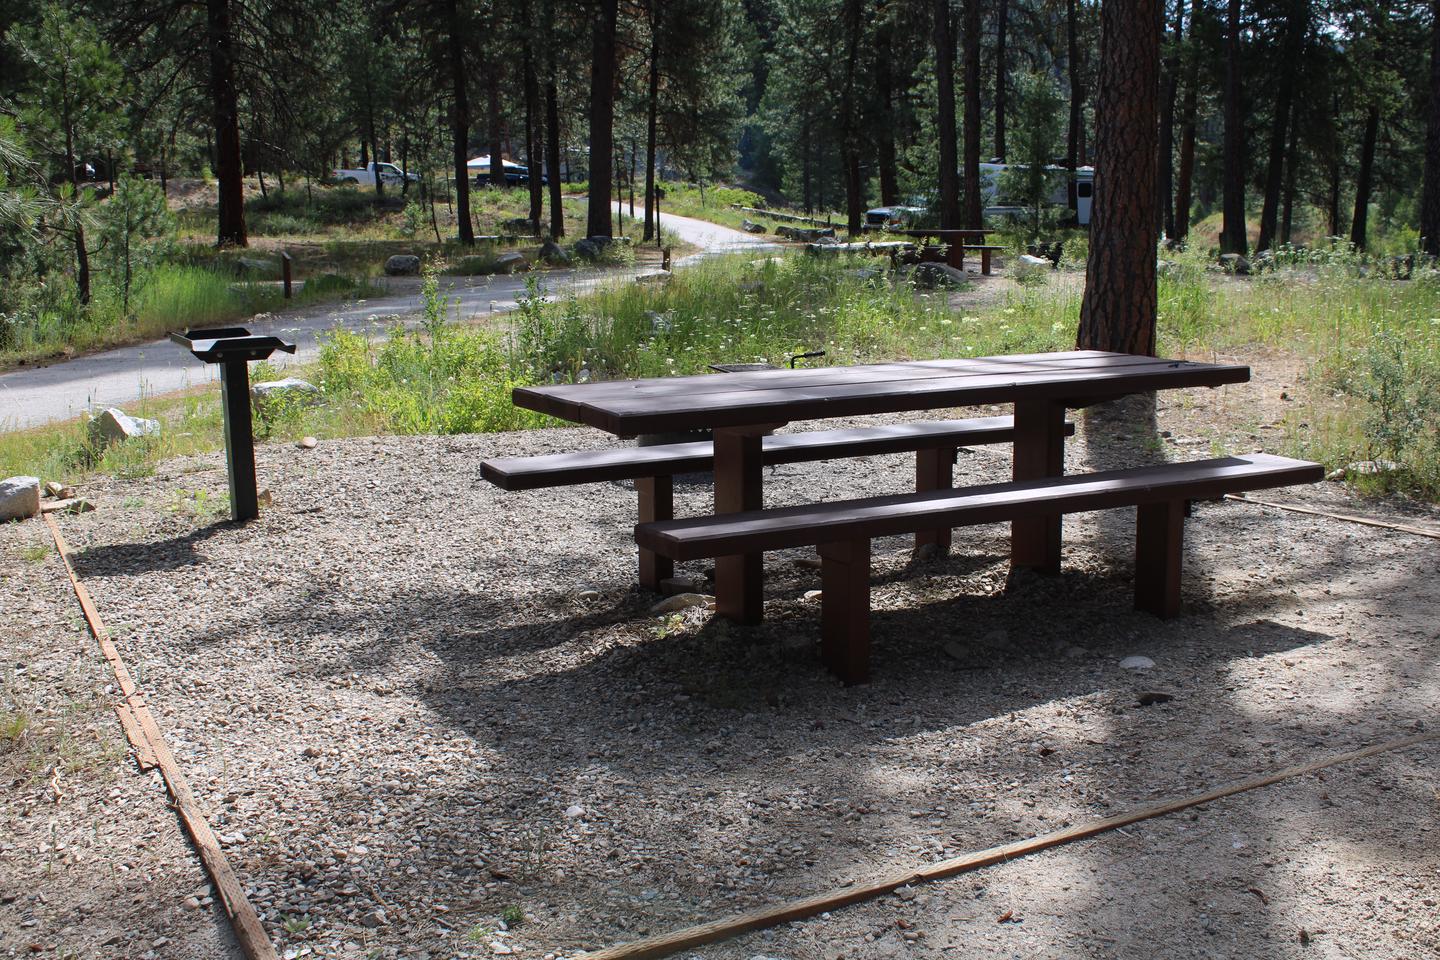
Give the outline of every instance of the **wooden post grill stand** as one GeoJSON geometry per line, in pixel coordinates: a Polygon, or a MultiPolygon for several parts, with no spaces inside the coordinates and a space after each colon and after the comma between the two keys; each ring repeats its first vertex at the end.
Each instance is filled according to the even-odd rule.
{"type": "Polygon", "coordinates": [[[248,362],[266,359],[276,350],[294,354],[297,346],[273,336],[252,335],[245,327],[186,330],[185,334],[171,333],[168,338],[189,350],[201,361],[221,364],[222,401],[231,511],[232,519],[238,523],[258,518],[259,507],[254,456],[248,369],[248,362]]]}

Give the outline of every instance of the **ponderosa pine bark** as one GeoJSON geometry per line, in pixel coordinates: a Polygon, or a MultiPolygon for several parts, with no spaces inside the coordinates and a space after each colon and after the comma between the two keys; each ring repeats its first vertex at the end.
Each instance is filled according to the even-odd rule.
{"type": "Polygon", "coordinates": [[[1175,207],[1173,229],[1169,234],[1182,242],[1189,234],[1195,149],[1196,123],[1199,77],[1199,58],[1194,46],[1197,25],[1202,9],[1202,0],[1191,0],[1191,6],[1189,30],[1191,48],[1184,57],[1186,68],[1186,87],[1181,119],[1181,141],[1175,195],[1175,207]]]}
{"type": "Polygon", "coordinates": [[[1157,231],[1156,158],[1159,63],[1158,0],[1105,0],[1101,7],[1101,53],[1096,114],[1096,179],[1087,274],[1076,347],[1154,356],[1157,313],[1156,260],[1157,231]]]}
{"type": "Polygon", "coordinates": [[[1431,55],[1430,70],[1428,120],[1425,150],[1420,226],[1422,249],[1431,256],[1440,256],[1440,0],[1432,0],[1431,55]]]}
{"type": "MultiPolygon", "coordinates": [[[[1173,39],[1164,61],[1161,92],[1157,184],[1160,209],[1160,226],[1166,237],[1174,238],[1175,224],[1173,194],[1175,103],[1178,85],[1179,53],[1183,39],[1183,27],[1185,0],[1176,0],[1176,11],[1173,39]]],[[[1160,8],[1161,16],[1165,13],[1163,2],[1160,8]]]]}
{"type": "Polygon", "coordinates": [[[960,208],[954,82],[954,44],[949,0],[934,0],[934,42],[936,58],[937,98],[937,124],[939,144],[939,184],[941,229],[955,229],[961,226],[961,212],[960,208]]]}
{"type": "Polygon", "coordinates": [[[565,236],[562,201],[561,148],[560,138],[561,130],[559,117],[557,85],[552,73],[546,84],[546,135],[545,142],[550,198],[550,235],[555,238],[565,236]]]}
{"type": "Polygon", "coordinates": [[[207,0],[207,36],[209,52],[209,82],[216,139],[216,173],[218,184],[218,246],[248,246],[244,209],[243,172],[239,126],[238,100],[235,81],[232,21],[229,0],[207,0]]]}
{"type": "Polygon", "coordinates": [[[1066,0],[1067,58],[1067,71],[1070,90],[1069,117],[1067,134],[1066,165],[1069,171],[1067,194],[1069,209],[1078,209],[1075,172],[1081,163],[1084,90],[1081,75],[1076,4],[1078,0],[1066,0]]]}
{"type": "Polygon", "coordinates": [[[612,199],[614,91],[617,21],[617,0],[597,0],[592,25],[592,53],[589,122],[589,183],[587,213],[587,236],[613,236],[611,203],[612,199]]]}
{"type": "Polygon", "coordinates": [[[964,173],[965,185],[964,227],[968,229],[979,229],[983,227],[982,185],[980,180],[981,110],[981,89],[980,36],[981,31],[980,0],[963,0],[964,22],[963,52],[965,88],[964,173]]]}
{"type": "Polygon", "coordinates": [[[1240,27],[1242,0],[1229,0],[1227,14],[1224,102],[1222,174],[1222,229],[1219,237],[1221,253],[1248,253],[1248,237],[1245,219],[1245,151],[1240,58],[1241,54],[1240,27]]]}
{"type": "Polygon", "coordinates": [[[528,219],[538,231],[543,214],[543,179],[540,142],[540,120],[539,89],[535,55],[530,35],[529,10],[527,6],[525,35],[522,48],[522,62],[525,96],[525,134],[527,177],[529,196],[528,219]]]}
{"type": "Polygon", "coordinates": [[[490,163],[490,185],[506,189],[510,186],[504,170],[503,145],[503,130],[501,109],[503,72],[500,57],[492,53],[486,68],[488,101],[487,121],[490,163]]]}
{"type": "Polygon", "coordinates": [[[1361,149],[1350,238],[1355,247],[1363,250],[1367,247],[1368,213],[1373,181],[1373,169],[1379,123],[1379,106],[1372,103],[1368,108],[1361,149]]]}
{"type": "Polygon", "coordinates": [[[459,242],[473,246],[475,238],[470,212],[470,183],[468,169],[468,147],[470,119],[463,46],[464,26],[457,0],[449,0],[447,7],[449,33],[448,42],[451,76],[452,110],[452,142],[456,204],[457,231],[459,242]]]}
{"type": "Polygon", "coordinates": [[[887,206],[899,204],[898,170],[895,146],[894,97],[894,82],[891,71],[891,60],[893,55],[892,26],[883,22],[879,27],[877,36],[876,79],[878,108],[880,119],[879,128],[875,132],[876,150],[881,204],[887,206]]]}
{"type": "Polygon", "coordinates": [[[659,5],[658,0],[652,0],[649,9],[651,37],[647,91],[647,125],[645,159],[645,177],[644,198],[645,216],[643,241],[654,239],[656,215],[654,207],[655,193],[655,164],[657,145],[659,65],[660,52],[659,5]]]}
{"type": "Polygon", "coordinates": [[[1006,114],[1008,83],[1008,71],[1007,56],[1008,0],[999,0],[996,15],[997,34],[995,51],[996,71],[994,103],[995,131],[995,156],[998,162],[1004,163],[1007,155],[1006,140],[1006,114]]]}
{"type": "Polygon", "coordinates": [[[1309,19],[1309,0],[1293,0],[1288,14],[1282,55],[1280,84],[1277,91],[1267,163],[1266,180],[1257,250],[1269,250],[1274,245],[1284,177],[1285,163],[1294,89],[1309,19]]]}

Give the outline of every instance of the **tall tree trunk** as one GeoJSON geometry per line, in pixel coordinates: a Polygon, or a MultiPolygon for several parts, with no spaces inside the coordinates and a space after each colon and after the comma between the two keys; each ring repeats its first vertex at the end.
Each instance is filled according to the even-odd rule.
{"type": "Polygon", "coordinates": [[[1199,79],[1199,54],[1195,46],[1196,29],[1202,9],[1202,0],[1191,0],[1189,47],[1183,53],[1187,76],[1185,96],[1182,111],[1182,130],[1175,199],[1174,222],[1172,236],[1182,241],[1188,236],[1190,226],[1192,189],[1195,149],[1197,104],[1199,79]]]}
{"type": "Polygon", "coordinates": [[[642,241],[649,241],[655,237],[656,212],[654,208],[655,194],[655,168],[657,129],[659,62],[661,50],[659,19],[659,0],[651,0],[649,7],[649,21],[651,37],[647,91],[647,105],[644,202],[645,206],[645,219],[642,241]]]}
{"type": "Polygon", "coordinates": [[[614,89],[617,19],[617,0],[598,0],[595,19],[592,25],[592,53],[589,128],[589,187],[587,217],[587,236],[612,236],[611,194],[613,139],[614,89]]]}
{"type": "Polygon", "coordinates": [[[898,172],[895,145],[894,94],[891,62],[893,55],[892,25],[886,21],[879,26],[877,37],[876,77],[877,97],[880,119],[875,134],[881,205],[891,206],[899,202],[898,172]]]}
{"type": "Polygon", "coordinates": [[[1432,24],[1428,119],[1425,149],[1420,227],[1423,251],[1432,256],[1440,256],[1440,0],[1432,0],[1432,24]]]}
{"type": "Polygon", "coordinates": [[[1356,191],[1350,238],[1355,247],[1364,250],[1367,244],[1368,209],[1372,190],[1373,168],[1379,124],[1379,106],[1373,103],[1368,107],[1356,184],[1356,191]]]}
{"type": "MultiPolygon", "coordinates": [[[[1185,0],[1176,0],[1176,14],[1173,38],[1163,64],[1160,111],[1161,115],[1159,133],[1157,188],[1162,228],[1166,237],[1173,238],[1175,231],[1173,195],[1175,104],[1178,84],[1179,53],[1183,39],[1185,0]]],[[[1160,10],[1163,16],[1165,6],[1161,3],[1160,10]]]]}
{"type": "Polygon", "coordinates": [[[1004,163],[1007,155],[1006,140],[1006,112],[1008,87],[1007,40],[1008,16],[1008,0],[999,0],[996,14],[997,20],[997,35],[995,55],[996,72],[994,102],[995,134],[995,155],[998,162],[1004,163]]]}
{"type": "Polygon", "coordinates": [[[522,50],[522,62],[525,98],[525,141],[529,203],[528,218],[538,232],[543,214],[543,175],[542,171],[539,128],[540,122],[539,92],[536,59],[532,44],[531,32],[530,7],[525,5],[524,36],[522,50]]]}
{"type": "MultiPolygon", "coordinates": [[[[68,93],[64,101],[67,105],[62,111],[61,122],[65,136],[65,156],[67,175],[72,188],[71,202],[77,204],[81,201],[80,177],[74,143],[75,125],[68,107],[70,100],[68,93]]],[[[76,268],[77,298],[82,305],[89,304],[91,297],[91,284],[89,263],[83,225],[77,220],[72,234],[76,257],[76,268]]]]}
{"type": "Polygon", "coordinates": [[[1227,14],[1224,103],[1222,228],[1219,239],[1221,252],[1244,254],[1248,251],[1248,239],[1245,218],[1245,156],[1240,56],[1240,24],[1242,0],[1229,0],[1227,14]]]}
{"type": "Polygon", "coordinates": [[[934,0],[934,42],[936,58],[937,92],[937,121],[939,144],[939,190],[941,227],[945,229],[960,228],[961,220],[954,82],[954,43],[949,0],[934,0]]]}
{"type": "Polygon", "coordinates": [[[1293,0],[1289,10],[1280,68],[1281,74],[1273,116],[1260,228],[1257,250],[1270,250],[1275,241],[1285,164],[1285,155],[1294,89],[1309,19],[1309,0],[1293,0]]]}
{"type": "Polygon", "coordinates": [[[546,145],[550,201],[550,233],[553,239],[565,236],[562,200],[561,147],[561,132],[559,116],[557,86],[552,72],[546,84],[546,122],[547,128],[546,145]]]}
{"type": "Polygon", "coordinates": [[[965,92],[964,125],[964,176],[966,187],[964,214],[964,226],[969,229],[983,228],[982,199],[982,185],[979,174],[981,134],[981,90],[980,36],[981,30],[980,0],[963,0],[964,25],[963,48],[965,92]]]}
{"type": "Polygon", "coordinates": [[[1291,118],[1289,122],[1289,142],[1286,154],[1286,166],[1280,230],[1280,243],[1290,245],[1292,237],[1292,216],[1296,185],[1297,169],[1299,164],[1298,145],[1298,108],[1292,99],[1291,110],[1291,118]]]}
{"type": "Polygon", "coordinates": [[[487,120],[490,163],[490,184],[506,190],[510,186],[504,169],[503,144],[503,131],[501,111],[502,85],[503,76],[500,57],[493,50],[487,62],[487,85],[488,103],[487,120]]]}
{"type": "Polygon", "coordinates": [[[473,245],[475,238],[470,212],[470,183],[468,169],[468,149],[470,118],[463,45],[463,25],[458,0],[449,0],[447,13],[449,32],[448,40],[452,91],[452,141],[455,182],[456,214],[458,238],[463,244],[473,245]]]}
{"type": "Polygon", "coordinates": [[[808,114],[802,124],[802,143],[803,158],[802,181],[803,204],[807,216],[811,216],[813,210],[811,169],[812,165],[812,149],[810,133],[811,123],[808,114]]]}
{"type": "Polygon", "coordinates": [[[216,174],[218,182],[218,209],[217,246],[248,246],[244,211],[243,174],[238,114],[238,102],[234,74],[234,57],[230,0],[207,0],[207,44],[209,51],[209,87],[216,140],[216,174]]]}
{"type": "Polygon", "coordinates": [[[1069,172],[1067,193],[1069,209],[1078,209],[1075,171],[1083,162],[1083,113],[1084,91],[1081,70],[1077,17],[1077,0],[1066,0],[1067,60],[1067,69],[1070,91],[1066,162],[1069,172]]]}
{"type": "Polygon", "coordinates": [[[1158,0],[1105,0],[1101,7],[1101,58],[1098,82],[1096,178],[1089,259],[1077,341],[1078,348],[1154,355],[1157,312],[1156,263],[1157,223],[1156,164],[1159,63],[1158,0]]]}
{"type": "Polygon", "coordinates": [[[858,98],[855,93],[857,65],[861,27],[861,0],[846,0],[842,14],[846,32],[846,51],[841,103],[843,134],[842,153],[846,191],[847,230],[853,236],[861,234],[863,219],[863,196],[860,178],[860,126],[858,98]]]}

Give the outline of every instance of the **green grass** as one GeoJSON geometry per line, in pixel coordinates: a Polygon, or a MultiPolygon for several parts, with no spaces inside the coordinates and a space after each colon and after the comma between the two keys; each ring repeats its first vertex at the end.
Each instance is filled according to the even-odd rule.
{"type": "MultiPolygon", "coordinates": [[[[330,336],[317,367],[302,375],[323,385],[325,402],[273,413],[256,425],[262,440],[381,433],[448,433],[520,429],[554,423],[510,404],[509,390],[521,384],[703,373],[712,362],[785,361],[790,354],[824,348],[828,365],[899,359],[971,356],[1069,349],[1080,310],[1080,284],[1055,280],[1015,287],[1002,301],[952,312],[945,293],[916,290],[884,272],[878,262],[793,256],[753,263],[742,257],[718,258],[678,273],[662,286],[620,282],[591,295],[546,303],[535,296],[523,299],[508,336],[446,322],[449,310],[431,282],[428,315],[420,330],[395,332],[379,343],[343,331],[330,336]]],[[[1179,254],[1159,284],[1161,354],[1202,359],[1269,354],[1298,358],[1301,379],[1289,388],[1286,452],[1312,457],[1332,467],[1374,458],[1396,461],[1401,469],[1357,482],[1372,492],[1401,491],[1440,501],[1440,273],[1422,270],[1408,283],[1359,274],[1352,263],[1307,264],[1243,281],[1209,272],[1200,254],[1179,254]]],[[[220,448],[218,396],[209,391],[134,411],[166,422],[161,437],[94,451],[77,424],[0,436],[0,475],[30,472],[48,479],[74,479],[92,469],[120,475],[144,473],[165,457],[220,448]]]]}

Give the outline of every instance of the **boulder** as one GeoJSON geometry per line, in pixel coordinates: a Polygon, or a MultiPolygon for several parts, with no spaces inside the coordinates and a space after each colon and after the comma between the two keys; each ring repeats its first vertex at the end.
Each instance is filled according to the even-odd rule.
{"type": "Polygon", "coordinates": [[[279,274],[279,267],[274,263],[256,258],[242,257],[233,262],[233,268],[237,276],[244,278],[252,278],[270,277],[279,274]]]}
{"type": "Polygon", "coordinates": [[[552,239],[546,239],[539,250],[538,258],[550,264],[561,266],[570,265],[571,257],[552,239]]]}
{"type": "Polygon", "coordinates": [[[943,263],[922,263],[915,266],[911,272],[911,277],[916,286],[925,289],[935,289],[962,286],[968,282],[965,272],[943,263]]]}
{"type": "Polygon", "coordinates": [[[40,495],[41,487],[39,478],[32,476],[14,476],[0,482],[0,521],[30,518],[40,512],[40,495]]]}
{"type": "Polygon", "coordinates": [[[132,417],[113,407],[105,410],[97,417],[90,421],[88,429],[92,438],[105,443],[117,442],[137,437],[157,435],[161,428],[158,420],[132,417]]]}
{"type": "Polygon", "coordinates": [[[742,219],[741,229],[748,233],[757,234],[763,234],[767,232],[765,225],[751,221],[748,219],[742,219]]]}
{"type": "Polygon", "coordinates": [[[251,395],[257,408],[263,409],[278,402],[294,402],[313,403],[319,401],[321,392],[317,386],[298,378],[288,377],[283,379],[254,384],[251,388],[251,395]]]}
{"type": "Polygon", "coordinates": [[[520,217],[503,220],[499,224],[499,228],[503,231],[530,231],[535,229],[535,224],[525,217],[520,217]]]}
{"type": "Polygon", "coordinates": [[[1219,256],[1219,262],[1225,272],[1236,275],[1247,276],[1251,273],[1251,264],[1243,255],[1236,253],[1229,253],[1219,256]]]}
{"type": "Polygon", "coordinates": [[[573,249],[576,256],[583,260],[590,261],[595,261],[601,256],[602,250],[602,245],[589,238],[585,238],[576,242],[573,249]]]}
{"type": "Polygon", "coordinates": [[[1029,254],[1022,254],[1017,259],[1018,263],[1029,267],[1040,268],[1048,268],[1052,266],[1051,262],[1047,259],[1029,254]]]}
{"type": "Polygon", "coordinates": [[[384,273],[389,276],[409,276],[416,275],[420,272],[421,260],[419,256],[413,255],[394,255],[387,259],[384,266],[384,273]]]}
{"type": "Polygon", "coordinates": [[[508,252],[498,257],[496,261],[496,273],[509,274],[531,270],[531,265],[528,259],[518,252],[508,252]]]}

